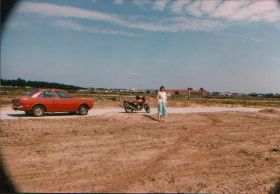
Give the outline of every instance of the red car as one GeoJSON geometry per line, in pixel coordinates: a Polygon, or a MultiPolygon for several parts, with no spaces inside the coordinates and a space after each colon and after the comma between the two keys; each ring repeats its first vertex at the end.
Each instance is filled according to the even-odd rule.
{"type": "Polygon", "coordinates": [[[15,110],[19,110],[24,111],[28,115],[33,115],[38,117],[43,116],[45,112],[68,112],[73,114],[77,113],[80,115],[85,115],[89,112],[87,111],[92,108],[94,103],[93,99],[83,98],[72,98],[66,91],[57,89],[35,89],[29,93],[16,99],[12,100],[13,104],[12,108],[15,110]]]}

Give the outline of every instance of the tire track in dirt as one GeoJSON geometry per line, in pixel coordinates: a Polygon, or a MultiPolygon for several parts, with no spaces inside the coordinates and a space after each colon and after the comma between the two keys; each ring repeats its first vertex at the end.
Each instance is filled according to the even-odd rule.
{"type": "Polygon", "coordinates": [[[133,185],[136,182],[147,176],[156,172],[160,169],[161,163],[163,161],[169,158],[179,152],[182,147],[181,145],[185,142],[186,142],[191,138],[193,138],[190,135],[186,136],[181,136],[175,140],[175,142],[172,146],[172,147],[163,152],[150,161],[146,163],[144,168],[136,171],[126,176],[122,177],[117,177],[120,179],[114,179],[117,180],[105,189],[106,192],[113,192],[111,191],[117,192],[121,192],[125,190],[128,190],[129,186],[133,185]]]}
{"type": "MultiPolygon", "coordinates": [[[[215,189],[216,193],[241,193],[241,189],[236,189],[238,188],[242,188],[244,184],[244,183],[237,182],[233,184],[235,185],[234,187],[227,185],[220,185],[215,189]]],[[[206,114],[205,114],[201,113],[203,114],[199,114],[203,116],[209,120],[211,124],[210,123],[210,127],[216,127],[218,124],[222,123],[222,120],[219,119],[212,115],[206,114]]],[[[198,190],[198,192],[204,191],[202,190],[198,190]]]]}
{"type": "MultiPolygon", "coordinates": [[[[268,184],[266,183],[270,181],[266,179],[260,179],[256,178],[255,172],[252,172],[252,174],[250,174],[248,178],[250,180],[244,180],[245,182],[241,181],[235,182],[234,185],[220,185],[214,190],[218,193],[245,193],[249,192],[254,193],[258,193],[258,190],[261,190],[268,184]],[[250,182],[250,184],[247,184],[246,182],[250,182]]],[[[206,114],[202,113],[204,114],[199,114],[210,120],[211,122],[210,126],[212,127],[216,127],[223,121],[219,119],[214,116],[215,115],[206,114]]],[[[242,117],[244,118],[253,119],[268,119],[268,118],[263,116],[257,115],[246,115],[242,117]]],[[[198,190],[198,192],[202,192],[205,190],[201,189],[203,190],[198,190]]],[[[240,178],[236,177],[236,181],[237,180],[240,178]]],[[[226,144],[229,145],[229,144],[230,143],[226,144]]],[[[275,173],[276,175],[278,174],[276,173],[275,173]]]]}
{"type": "Polygon", "coordinates": [[[122,177],[117,177],[114,182],[107,186],[104,190],[107,192],[120,192],[129,190],[129,187],[138,181],[141,181],[143,178],[155,173],[159,171],[162,167],[162,162],[177,154],[183,147],[182,145],[191,141],[189,140],[195,137],[193,136],[200,136],[204,131],[208,129],[211,124],[210,122],[203,126],[198,126],[191,129],[196,132],[192,133],[182,134],[186,132],[180,132],[182,133],[175,136],[179,136],[169,148],[159,154],[149,161],[143,163],[144,168],[140,168],[133,172],[129,174],[122,177]]]}
{"type": "MultiPolygon", "coordinates": [[[[240,193],[241,191],[242,190],[238,189],[237,188],[242,188],[243,183],[237,183],[239,182],[235,183],[236,188],[230,186],[228,185],[220,185],[214,189],[215,191],[215,193],[240,193]]],[[[217,118],[213,115],[202,113],[199,114],[209,121],[209,127],[207,127],[207,131],[208,130],[219,125],[221,122],[222,124],[222,120],[221,120],[217,118]]],[[[203,188],[198,188],[196,192],[205,192],[205,191],[209,192],[209,190],[205,190],[205,188],[201,187],[203,188]]]]}
{"type": "MultiPolygon", "coordinates": [[[[135,182],[139,181],[143,178],[148,176],[158,171],[161,167],[161,165],[162,161],[166,160],[172,156],[172,155],[176,155],[182,148],[182,144],[186,143],[184,142],[189,142],[190,139],[193,138],[194,134],[190,134],[188,132],[188,135],[180,135],[178,136],[180,137],[175,140],[173,145],[165,151],[164,151],[153,159],[148,162],[144,163],[145,167],[142,170],[140,169],[122,178],[118,177],[117,181],[116,181],[104,190],[109,192],[112,191],[122,192],[120,191],[128,190],[129,186],[133,185],[135,182]]],[[[209,119],[210,120],[209,125],[207,122],[207,125],[198,127],[195,129],[193,127],[193,130],[200,130],[201,132],[202,133],[196,133],[195,135],[197,136],[204,132],[202,132],[202,131],[207,130],[218,123],[221,123],[222,121],[206,114],[200,114],[200,115],[209,119]]]]}
{"type": "Polygon", "coordinates": [[[221,123],[222,123],[222,121],[214,116],[209,114],[199,114],[202,116],[210,120],[211,124],[210,123],[210,127],[216,126],[221,123]]]}

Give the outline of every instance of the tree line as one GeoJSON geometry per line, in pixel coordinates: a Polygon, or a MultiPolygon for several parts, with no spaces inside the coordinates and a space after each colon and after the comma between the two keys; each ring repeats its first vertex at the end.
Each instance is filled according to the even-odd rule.
{"type": "Polygon", "coordinates": [[[31,81],[29,80],[27,81],[23,79],[19,78],[15,79],[11,79],[13,80],[5,79],[1,79],[1,86],[8,87],[24,87],[41,88],[53,88],[62,89],[73,90],[84,89],[84,88],[72,85],[63,84],[59,83],[52,82],[36,81],[31,81]]]}

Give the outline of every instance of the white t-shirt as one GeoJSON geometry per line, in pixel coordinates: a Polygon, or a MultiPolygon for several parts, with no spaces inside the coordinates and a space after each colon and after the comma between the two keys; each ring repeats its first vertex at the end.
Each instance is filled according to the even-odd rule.
{"type": "Polygon", "coordinates": [[[167,100],[167,96],[165,91],[161,92],[162,91],[158,91],[157,98],[158,102],[159,103],[157,104],[162,103],[166,104],[167,100]]]}

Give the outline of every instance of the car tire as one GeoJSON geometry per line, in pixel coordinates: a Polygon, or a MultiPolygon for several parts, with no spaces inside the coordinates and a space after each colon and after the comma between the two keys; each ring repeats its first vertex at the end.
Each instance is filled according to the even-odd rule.
{"type": "Polygon", "coordinates": [[[45,108],[44,107],[40,105],[37,105],[32,108],[32,112],[33,116],[38,117],[42,117],[43,116],[45,112],[45,108]]]}
{"type": "Polygon", "coordinates": [[[87,114],[89,109],[87,105],[81,105],[78,110],[78,114],[81,115],[86,115],[87,114]]]}

